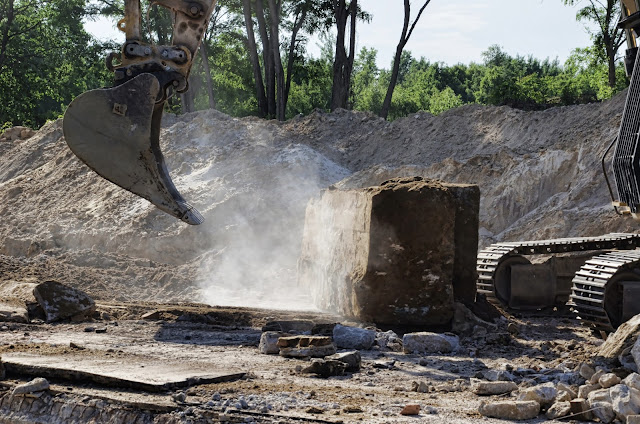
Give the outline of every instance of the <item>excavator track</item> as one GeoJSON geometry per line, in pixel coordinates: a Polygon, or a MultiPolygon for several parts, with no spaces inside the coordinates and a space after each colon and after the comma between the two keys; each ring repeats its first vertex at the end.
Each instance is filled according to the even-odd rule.
{"type": "Polygon", "coordinates": [[[570,304],[577,313],[580,320],[585,324],[597,330],[612,332],[622,323],[621,315],[623,306],[616,301],[619,297],[620,288],[617,282],[628,279],[628,275],[640,266],[640,250],[625,251],[609,252],[595,257],[587,261],[574,277],[570,304]]]}
{"type": "Polygon", "coordinates": [[[606,311],[605,291],[607,291],[607,283],[621,271],[632,269],[640,259],[640,250],[634,251],[640,244],[640,234],[613,233],[602,236],[554,239],[550,240],[496,243],[482,250],[478,253],[477,268],[478,275],[477,288],[478,293],[485,294],[490,301],[505,303],[505,299],[501,298],[497,282],[502,264],[516,263],[519,257],[530,255],[609,250],[620,250],[620,252],[611,252],[597,256],[587,261],[574,277],[570,305],[573,306],[584,323],[603,331],[612,331],[620,323],[612,322],[606,311]]]}

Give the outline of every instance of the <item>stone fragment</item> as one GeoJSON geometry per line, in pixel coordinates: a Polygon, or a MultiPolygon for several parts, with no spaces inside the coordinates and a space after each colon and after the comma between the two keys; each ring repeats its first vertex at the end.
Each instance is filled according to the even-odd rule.
{"type": "Polygon", "coordinates": [[[632,355],[631,352],[633,346],[625,348],[622,352],[618,357],[618,359],[622,367],[632,372],[638,372],[638,368],[632,355]]]}
{"type": "Polygon", "coordinates": [[[577,397],[580,398],[586,399],[588,396],[592,391],[600,389],[600,386],[596,384],[586,384],[581,386],[580,385],[578,392],[577,397]]]}
{"type": "Polygon", "coordinates": [[[557,390],[553,383],[547,383],[540,385],[536,386],[523,390],[518,397],[518,401],[536,401],[543,408],[547,408],[553,404],[557,395],[557,390]]]}
{"type": "Polygon", "coordinates": [[[569,401],[561,401],[553,404],[547,411],[545,415],[548,419],[552,420],[560,418],[567,416],[571,414],[571,405],[569,401]]]}
{"type": "Polygon", "coordinates": [[[27,308],[19,305],[4,303],[0,303],[0,322],[29,323],[29,316],[27,308]]]}
{"type": "Polygon", "coordinates": [[[580,376],[586,380],[589,381],[594,374],[595,374],[595,370],[589,365],[587,363],[583,363],[580,365],[579,372],[580,376]]]}
{"type": "Polygon", "coordinates": [[[406,404],[400,413],[401,415],[410,416],[419,415],[421,409],[419,404],[406,404]]]}
{"type": "Polygon", "coordinates": [[[534,418],[540,413],[540,405],[534,401],[499,401],[501,402],[481,403],[479,409],[479,413],[487,417],[512,420],[526,420],[534,418]]]}
{"type": "Polygon", "coordinates": [[[324,359],[331,360],[336,360],[342,362],[346,364],[346,371],[352,372],[356,372],[360,370],[361,364],[361,356],[358,351],[354,350],[355,351],[341,352],[327,357],[324,359]]]}
{"type": "Polygon", "coordinates": [[[601,369],[595,372],[589,381],[590,383],[594,385],[599,384],[600,377],[601,377],[606,374],[606,371],[601,369]]]}
{"type": "Polygon", "coordinates": [[[475,334],[475,329],[478,327],[484,330],[486,335],[486,328],[495,329],[495,325],[480,318],[470,310],[467,306],[457,301],[454,306],[454,315],[451,332],[461,335],[475,334]]]}
{"type": "Polygon", "coordinates": [[[333,339],[338,348],[346,349],[370,350],[375,341],[376,333],[375,331],[351,326],[345,326],[338,324],[333,328],[333,339]]]}
{"type": "Polygon", "coordinates": [[[586,399],[580,398],[576,398],[570,402],[571,408],[571,414],[575,416],[574,418],[578,420],[583,420],[588,421],[592,420],[593,415],[588,406],[586,399]]]}
{"type": "Polygon", "coordinates": [[[599,378],[598,382],[602,388],[607,388],[612,387],[620,383],[621,381],[620,377],[613,373],[608,373],[603,375],[599,378]]]}
{"type": "Polygon", "coordinates": [[[636,373],[631,373],[621,382],[630,388],[634,388],[640,390],[640,374],[636,373]]]}
{"type": "Polygon", "coordinates": [[[489,381],[514,381],[515,377],[513,374],[505,370],[499,370],[491,369],[483,372],[482,373],[483,378],[489,381]]]}
{"type": "Polygon", "coordinates": [[[630,352],[633,358],[637,368],[640,370],[640,337],[638,337],[633,345],[633,346],[630,352]]]}
{"type": "Polygon", "coordinates": [[[627,418],[626,424],[640,424],[640,415],[628,415],[627,418]]]}
{"type": "Polygon", "coordinates": [[[259,345],[259,349],[260,353],[265,354],[278,354],[280,351],[280,347],[278,346],[278,342],[279,338],[285,336],[285,333],[278,331],[264,331],[261,335],[259,345]]]}
{"type": "Polygon", "coordinates": [[[558,390],[558,393],[555,400],[557,402],[569,402],[575,398],[571,396],[571,394],[563,390],[558,390]]]}
{"type": "Polygon", "coordinates": [[[336,360],[324,359],[313,359],[308,367],[302,369],[301,372],[315,374],[321,377],[326,378],[333,376],[339,376],[344,374],[347,364],[341,361],[336,360]]]}
{"type": "Polygon", "coordinates": [[[518,386],[514,382],[508,381],[496,381],[492,382],[484,381],[478,379],[472,378],[471,381],[471,390],[477,395],[499,395],[503,394],[510,393],[518,389],[518,386]]]}
{"type": "Polygon", "coordinates": [[[565,383],[561,382],[557,385],[558,392],[563,391],[569,394],[572,400],[579,396],[578,395],[576,391],[572,387],[565,383]]]}
{"type": "Polygon", "coordinates": [[[601,389],[595,390],[589,393],[587,397],[587,401],[589,405],[596,402],[604,402],[611,403],[612,401],[610,394],[610,390],[608,389],[601,389]]]}
{"type": "Polygon", "coordinates": [[[384,332],[376,332],[376,340],[375,344],[382,350],[388,350],[396,352],[402,352],[403,349],[402,340],[396,333],[391,330],[384,332]]]}
{"type": "Polygon", "coordinates": [[[598,351],[598,355],[607,358],[614,359],[618,357],[626,348],[633,347],[637,340],[640,333],[640,314],[633,317],[619,326],[615,332],[609,335],[605,342],[601,345],[598,351]]]}
{"type": "Polygon", "coordinates": [[[41,391],[48,390],[50,386],[48,381],[44,378],[35,378],[29,382],[22,384],[18,385],[13,389],[12,394],[14,395],[31,393],[41,391]]]}
{"type": "Polygon", "coordinates": [[[413,383],[412,381],[412,391],[420,393],[427,393],[430,391],[430,387],[426,382],[422,381],[419,383],[414,381],[413,383]]]}
{"type": "Polygon", "coordinates": [[[600,420],[600,422],[608,424],[613,422],[616,417],[616,413],[614,412],[612,404],[608,402],[594,402],[590,404],[590,408],[594,416],[600,420]]]}
{"type": "Polygon", "coordinates": [[[416,333],[408,333],[403,336],[403,349],[405,353],[416,353],[420,354],[437,353],[450,353],[456,350],[459,345],[459,340],[456,335],[449,333],[442,334],[427,332],[420,332],[416,333]]]}
{"type": "Polygon", "coordinates": [[[630,388],[623,384],[619,384],[609,389],[613,408],[617,418],[624,422],[625,422],[627,415],[633,415],[640,414],[640,391],[630,388]]]}
{"type": "Polygon", "coordinates": [[[159,310],[154,310],[146,313],[141,316],[141,319],[146,320],[161,320],[163,311],[159,310]]]}
{"type": "Polygon", "coordinates": [[[336,347],[332,342],[330,337],[322,336],[291,336],[289,337],[280,337],[277,344],[280,350],[280,355],[287,357],[323,357],[335,354],[336,352],[336,347]]]}
{"type": "Polygon", "coordinates": [[[507,331],[513,336],[517,336],[520,332],[519,326],[516,323],[510,322],[507,327],[507,331]]]}
{"type": "Polygon", "coordinates": [[[298,279],[301,286],[309,287],[317,307],[364,321],[390,325],[440,326],[450,325],[454,310],[454,298],[469,302],[474,302],[475,292],[479,199],[478,186],[449,184],[417,177],[393,179],[372,188],[343,190],[332,188],[324,191],[320,198],[311,200],[307,206],[301,258],[298,262],[298,279]]]}
{"type": "Polygon", "coordinates": [[[47,323],[67,319],[82,319],[91,315],[95,310],[96,306],[94,301],[85,293],[81,291],[54,281],[49,281],[36,285],[33,294],[44,311],[47,323]]]}

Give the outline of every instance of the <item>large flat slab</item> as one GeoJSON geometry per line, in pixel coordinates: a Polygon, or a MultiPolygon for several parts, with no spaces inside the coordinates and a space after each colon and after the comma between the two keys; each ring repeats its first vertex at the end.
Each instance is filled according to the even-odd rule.
{"type": "Polygon", "coordinates": [[[112,387],[129,388],[150,391],[160,391],[190,386],[198,384],[207,384],[234,380],[242,377],[245,372],[227,368],[217,368],[211,363],[203,363],[178,361],[130,356],[122,358],[101,358],[71,355],[39,355],[28,353],[10,353],[2,355],[2,362],[5,366],[8,374],[15,374],[60,379],[78,382],[89,382],[112,387]]]}

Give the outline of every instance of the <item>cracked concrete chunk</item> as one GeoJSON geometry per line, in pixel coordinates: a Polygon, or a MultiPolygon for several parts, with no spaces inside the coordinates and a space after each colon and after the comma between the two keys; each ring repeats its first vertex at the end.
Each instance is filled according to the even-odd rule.
{"type": "Polygon", "coordinates": [[[403,348],[405,353],[416,353],[420,354],[431,353],[450,353],[457,349],[459,345],[459,338],[453,334],[443,334],[427,332],[419,332],[415,333],[408,333],[403,336],[403,348]]]}
{"type": "Polygon", "coordinates": [[[376,338],[376,331],[362,328],[337,324],[333,330],[333,339],[339,349],[346,349],[370,350],[374,343],[376,338]]]}
{"type": "Polygon", "coordinates": [[[489,417],[501,419],[518,420],[526,420],[534,418],[540,413],[540,404],[534,401],[500,401],[502,402],[483,403],[480,405],[479,410],[480,414],[489,417]]]}
{"type": "Polygon", "coordinates": [[[343,375],[346,369],[347,365],[345,362],[337,360],[329,359],[314,359],[308,367],[304,368],[301,372],[315,374],[321,377],[326,378],[333,376],[338,376],[343,375]]]}
{"type": "Polygon", "coordinates": [[[454,297],[472,302],[475,297],[475,260],[477,253],[479,190],[477,186],[448,184],[416,177],[392,179],[379,186],[349,190],[326,189],[320,198],[311,200],[307,208],[301,255],[298,265],[298,279],[301,286],[309,287],[318,308],[343,314],[361,321],[392,325],[450,326],[454,311],[454,297]]]}
{"type": "Polygon", "coordinates": [[[280,350],[280,355],[287,357],[311,357],[322,358],[336,353],[336,347],[330,337],[322,336],[292,336],[288,337],[279,337],[277,345],[280,350]]]}
{"type": "Polygon", "coordinates": [[[337,353],[333,355],[327,357],[324,359],[331,360],[337,360],[345,363],[348,367],[344,371],[356,372],[360,370],[361,364],[361,354],[356,350],[344,352],[337,353]]]}
{"type": "Polygon", "coordinates": [[[278,345],[278,341],[280,337],[286,336],[286,334],[280,331],[264,331],[261,335],[259,345],[259,349],[260,353],[265,354],[278,354],[280,350],[278,345]]]}
{"type": "Polygon", "coordinates": [[[95,311],[96,305],[92,298],[83,292],[55,281],[47,281],[36,286],[33,291],[35,297],[45,313],[47,323],[67,319],[81,319],[89,316],[95,311]]]}
{"type": "Polygon", "coordinates": [[[490,382],[472,378],[471,381],[471,388],[473,392],[477,395],[499,395],[503,394],[510,393],[518,389],[518,386],[514,382],[500,381],[490,382]]]}
{"type": "Polygon", "coordinates": [[[521,394],[518,396],[518,400],[523,401],[535,401],[540,404],[542,408],[545,408],[551,406],[555,400],[558,392],[556,388],[553,383],[547,383],[540,385],[523,390],[521,394]]]}
{"type": "Polygon", "coordinates": [[[546,417],[551,420],[561,418],[571,414],[571,406],[569,401],[564,401],[562,402],[556,402],[548,409],[546,413],[546,417]]]}

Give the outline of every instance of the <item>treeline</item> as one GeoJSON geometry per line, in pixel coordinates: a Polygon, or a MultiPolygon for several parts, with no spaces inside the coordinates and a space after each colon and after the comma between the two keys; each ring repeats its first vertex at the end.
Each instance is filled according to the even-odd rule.
{"type": "MultiPolygon", "coordinates": [[[[616,78],[612,87],[608,61],[595,44],[591,47],[575,50],[564,64],[554,60],[509,55],[496,45],[484,52],[482,63],[447,65],[415,57],[408,51],[396,50],[397,66],[380,69],[376,63],[377,50],[366,46],[355,52],[355,38],[359,24],[372,18],[356,1],[334,0],[232,0],[220,2],[214,13],[200,53],[194,63],[187,95],[171,97],[168,108],[179,113],[213,107],[232,116],[256,115],[268,118],[287,119],[316,109],[331,110],[340,107],[372,112],[393,119],[419,111],[436,114],[469,103],[505,105],[526,109],[534,109],[604,100],[623,89],[628,82],[621,64],[615,66],[616,78]],[[322,43],[320,57],[312,57],[307,51],[313,37],[322,43]],[[393,95],[387,112],[383,106],[390,84],[393,95]]],[[[85,32],[81,21],[107,15],[115,23],[123,14],[123,1],[97,0],[91,3],[85,0],[0,0],[0,123],[38,127],[47,120],[59,117],[72,99],[85,90],[111,85],[111,76],[104,66],[104,56],[118,47],[114,42],[100,43],[85,32]]],[[[162,8],[152,7],[142,28],[149,29],[148,40],[163,44],[170,43],[172,17],[162,8]]],[[[405,0],[405,28],[419,19],[405,0]]]]}

